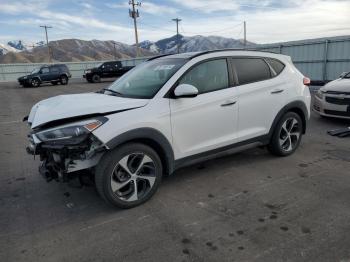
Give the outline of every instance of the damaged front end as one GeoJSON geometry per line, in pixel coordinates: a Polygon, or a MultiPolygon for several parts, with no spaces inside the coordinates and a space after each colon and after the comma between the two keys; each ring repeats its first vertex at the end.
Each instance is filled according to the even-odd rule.
{"type": "Polygon", "coordinates": [[[28,135],[29,139],[29,144],[26,149],[29,154],[35,155],[39,155],[42,162],[39,168],[39,173],[48,181],[54,180],[66,182],[73,178],[76,171],[93,168],[99,161],[106,149],[106,146],[91,133],[93,131],[103,125],[108,119],[105,117],[96,117],[96,118],[78,122],[72,123],[51,128],[45,128],[35,129],[28,135]]]}

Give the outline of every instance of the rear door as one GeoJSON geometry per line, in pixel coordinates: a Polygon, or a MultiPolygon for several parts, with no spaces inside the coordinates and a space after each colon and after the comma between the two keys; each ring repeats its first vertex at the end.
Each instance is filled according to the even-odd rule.
{"type": "Polygon", "coordinates": [[[50,74],[49,79],[50,81],[54,80],[58,80],[60,75],[60,71],[58,67],[56,66],[51,66],[50,69],[50,74]]]}
{"type": "Polygon", "coordinates": [[[195,98],[184,98],[170,99],[171,119],[173,142],[178,158],[182,158],[188,156],[204,152],[234,143],[236,138],[237,116],[238,113],[236,103],[237,98],[236,89],[232,85],[228,71],[228,66],[226,57],[202,62],[195,65],[180,78],[179,84],[190,84],[194,86],[198,89],[199,93],[195,98]]]}
{"type": "Polygon", "coordinates": [[[281,66],[280,70],[273,70],[268,61],[269,60],[259,57],[239,57],[231,59],[233,71],[238,85],[237,88],[239,108],[238,125],[238,140],[241,141],[267,134],[268,133],[274,119],[281,108],[285,105],[288,91],[286,87],[284,78],[279,75],[284,66],[282,63],[277,61],[281,66]]]}

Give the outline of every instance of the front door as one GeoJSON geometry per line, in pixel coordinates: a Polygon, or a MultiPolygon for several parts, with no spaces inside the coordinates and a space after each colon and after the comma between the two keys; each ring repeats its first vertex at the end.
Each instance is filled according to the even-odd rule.
{"type": "Polygon", "coordinates": [[[50,71],[49,67],[43,67],[42,69],[41,67],[40,74],[40,78],[42,82],[49,81],[50,81],[50,71]]]}
{"type": "Polygon", "coordinates": [[[179,84],[190,84],[198,88],[199,94],[193,98],[170,99],[172,133],[176,159],[208,151],[234,143],[236,138],[237,114],[238,114],[235,87],[231,87],[228,71],[227,58],[212,60],[206,61],[196,65],[180,78],[179,84]]]}

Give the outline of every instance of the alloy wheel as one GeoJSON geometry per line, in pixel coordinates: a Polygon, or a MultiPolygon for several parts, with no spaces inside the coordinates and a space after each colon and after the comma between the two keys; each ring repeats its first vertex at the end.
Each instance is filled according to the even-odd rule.
{"type": "Polygon", "coordinates": [[[297,119],[292,117],[293,118],[290,118],[286,119],[281,128],[279,138],[279,144],[282,149],[287,152],[289,152],[293,150],[298,144],[301,134],[301,128],[299,123],[297,119]]]}
{"type": "Polygon", "coordinates": [[[116,165],[113,170],[111,177],[111,187],[113,194],[121,200],[129,202],[139,200],[144,198],[152,189],[156,179],[155,164],[153,160],[149,156],[145,154],[140,152],[141,153],[133,153],[123,157],[116,165]]]}

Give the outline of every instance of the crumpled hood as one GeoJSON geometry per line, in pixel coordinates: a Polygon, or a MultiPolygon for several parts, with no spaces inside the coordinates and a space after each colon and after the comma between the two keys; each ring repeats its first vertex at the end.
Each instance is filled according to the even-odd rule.
{"type": "Polygon", "coordinates": [[[342,78],[344,79],[339,78],[339,79],[334,80],[328,83],[320,89],[323,91],[331,91],[346,92],[350,92],[350,79],[348,79],[342,78]]]}
{"type": "Polygon", "coordinates": [[[28,122],[31,123],[31,127],[34,128],[47,123],[58,120],[87,115],[108,113],[131,109],[145,106],[149,100],[147,99],[137,99],[125,98],[95,93],[87,93],[83,94],[62,95],[43,100],[34,105],[28,117],[28,122]]]}

